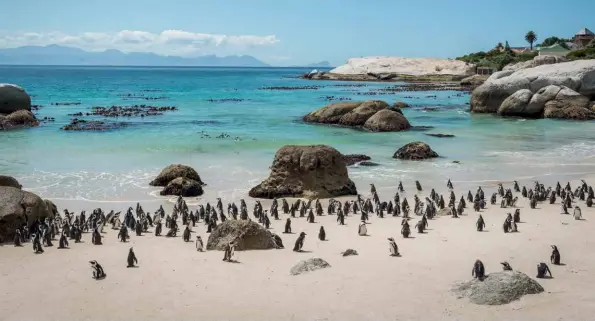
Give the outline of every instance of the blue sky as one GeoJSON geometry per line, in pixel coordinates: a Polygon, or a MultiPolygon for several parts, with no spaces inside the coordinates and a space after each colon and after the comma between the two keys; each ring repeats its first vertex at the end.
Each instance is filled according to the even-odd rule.
{"type": "Polygon", "coordinates": [[[161,54],[191,56],[206,54],[249,54],[274,65],[295,65],[327,60],[337,66],[351,57],[375,55],[388,55],[412,57],[455,57],[471,51],[488,50],[498,42],[508,40],[511,46],[525,45],[524,33],[533,29],[541,40],[552,35],[569,37],[585,26],[595,31],[595,0],[490,0],[205,0],[18,0],[4,2],[0,11],[0,47],[57,43],[95,51],[114,49],[126,51],[147,51],[161,54]]]}

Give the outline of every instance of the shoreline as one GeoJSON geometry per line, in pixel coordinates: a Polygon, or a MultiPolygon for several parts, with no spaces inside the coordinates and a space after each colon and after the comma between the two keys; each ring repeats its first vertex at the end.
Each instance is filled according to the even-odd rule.
{"type": "Polygon", "coordinates": [[[414,75],[391,73],[378,73],[356,74],[339,74],[327,72],[319,72],[313,74],[307,73],[298,77],[302,79],[313,80],[351,81],[380,82],[417,82],[440,83],[457,83],[463,79],[472,75],[444,75],[440,74],[414,75]]]}

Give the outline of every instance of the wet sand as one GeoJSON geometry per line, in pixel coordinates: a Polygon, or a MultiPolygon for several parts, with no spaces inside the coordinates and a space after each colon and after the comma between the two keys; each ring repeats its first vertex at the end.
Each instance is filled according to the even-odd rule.
{"type": "MultiPolygon", "coordinates": [[[[128,244],[117,241],[117,232],[106,227],[102,246],[91,245],[91,233],[83,234],[83,244],[72,244],[70,249],[48,248],[40,255],[33,254],[31,242],[18,249],[7,243],[0,248],[0,296],[1,320],[291,320],[589,320],[595,312],[595,274],[595,259],[591,254],[595,239],[591,220],[595,211],[581,203],[584,220],[577,221],[570,215],[561,215],[559,200],[553,205],[542,203],[533,211],[526,200],[519,196],[522,223],[518,225],[519,233],[503,234],[502,225],[507,213],[515,209],[501,209],[498,204],[481,212],[487,224],[486,231],[477,233],[475,226],[477,215],[469,204],[461,218],[439,217],[429,221],[428,233],[418,234],[412,227],[420,218],[411,213],[412,238],[403,239],[400,234],[401,217],[386,216],[382,219],[370,214],[369,236],[358,236],[359,215],[348,215],[345,226],[338,226],[335,215],[316,217],[316,224],[307,223],[305,218],[292,219],[293,235],[282,233],[287,214],[280,214],[281,220],[272,220],[271,231],[282,237],[286,249],[236,252],[237,264],[222,262],[223,251],[196,252],[194,242],[184,243],[180,236],[175,238],[155,237],[152,232],[138,238],[133,232],[128,244]],[[503,306],[477,306],[464,299],[458,299],[449,291],[456,282],[470,280],[472,264],[477,259],[483,260],[487,273],[501,271],[500,261],[508,261],[513,268],[535,277],[537,262],[547,262],[552,271],[553,279],[538,280],[546,291],[503,306]],[[330,268],[295,276],[289,274],[290,268],[299,261],[318,256],[331,264],[330,268]],[[97,260],[105,269],[108,278],[98,281],[91,279],[90,260],[97,260]],[[560,249],[564,266],[555,266],[548,263],[552,243],[560,249]],[[126,255],[132,245],[139,260],[139,268],[126,268],[126,255]],[[291,251],[298,233],[307,232],[303,254],[291,251]],[[390,257],[387,237],[394,237],[403,257],[390,257]],[[328,241],[319,241],[317,236],[321,224],[325,227],[328,241]],[[340,253],[348,248],[357,249],[358,256],[342,257],[340,253]]],[[[106,204],[56,201],[57,207],[77,211],[85,207],[88,213],[97,206],[110,210],[106,204]]],[[[194,229],[192,241],[198,233],[206,243],[208,235],[202,221],[194,229]]],[[[391,200],[396,189],[383,188],[379,193],[382,200],[391,200]]],[[[414,185],[408,182],[405,195],[412,207],[414,185]]],[[[144,205],[145,211],[154,212],[160,204],[144,205]]],[[[488,200],[496,187],[483,187],[488,200]]],[[[358,185],[361,193],[369,198],[368,186],[358,185]]],[[[420,197],[429,195],[431,186],[425,186],[420,197]]],[[[458,201],[462,192],[453,180],[458,201]]],[[[436,188],[448,200],[445,187],[436,188]]],[[[121,210],[132,204],[114,203],[121,210]]],[[[255,201],[247,199],[250,214],[255,201]]],[[[532,188],[533,182],[520,182],[532,188]]],[[[267,210],[270,201],[262,203],[267,210]]],[[[171,214],[171,205],[165,211],[171,214]]]]}

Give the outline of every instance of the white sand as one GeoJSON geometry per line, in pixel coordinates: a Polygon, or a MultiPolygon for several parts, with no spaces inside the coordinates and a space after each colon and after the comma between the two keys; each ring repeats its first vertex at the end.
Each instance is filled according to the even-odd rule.
{"type": "Polygon", "coordinates": [[[411,58],[383,56],[369,56],[371,57],[352,58],[348,60],[346,64],[332,69],[329,73],[344,74],[365,74],[370,72],[375,73],[393,73],[409,75],[437,75],[441,74],[450,75],[462,75],[473,74],[473,66],[462,61],[450,59],[424,58],[411,58]]]}
{"type": "MultiPolygon", "coordinates": [[[[236,252],[239,264],[221,262],[223,252],[196,253],[193,243],[184,243],[180,237],[169,239],[148,234],[139,238],[132,233],[130,243],[117,242],[117,231],[107,230],[102,247],[90,244],[90,234],[83,234],[84,244],[71,244],[71,249],[46,248],[44,254],[34,255],[30,242],[20,249],[7,244],[0,248],[0,320],[330,320],[590,320],[595,312],[595,273],[595,257],[591,254],[595,240],[591,221],[595,211],[582,205],[584,221],[575,221],[572,216],[559,214],[559,200],[556,205],[541,204],[533,211],[522,198],[520,233],[503,234],[501,226],[507,212],[514,211],[493,206],[482,212],[487,224],[487,232],[475,232],[476,215],[470,207],[460,219],[442,217],[429,221],[429,232],[421,235],[412,230],[412,239],[403,239],[399,233],[401,218],[389,217],[382,219],[372,216],[367,238],[356,235],[360,216],[349,215],[346,226],[337,226],[336,216],[317,217],[317,224],[307,224],[305,218],[292,219],[293,235],[281,234],[287,215],[281,214],[282,220],[273,221],[272,231],[282,236],[286,249],[278,250],[236,252]],[[538,280],[547,291],[503,306],[476,306],[451,294],[451,286],[456,282],[470,279],[472,264],[478,258],[485,262],[487,273],[501,270],[499,262],[506,260],[516,269],[535,277],[537,262],[549,262],[550,244],[558,245],[565,266],[550,266],[554,279],[538,280]],[[291,277],[288,271],[298,260],[320,256],[333,267],[291,277]],[[101,281],[92,280],[88,260],[98,260],[106,270],[107,278],[101,281]],[[292,253],[293,244],[300,231],[306,231],[305,253],[292,253]],[[126,269],[126,254],[132,245],[139,260],[139,268],[126,269]],[[403,257],[390,257],[387,238],[393,236],[403,257]],[[322,242],[317,239],[320,224],[325,226],[328,241],[322,242]],[[348,248],[356,249],[360,256],[342,257],[339,253],[348,248]]],[[[412,207],[414,185],[408,182],[405,195],[412,207]]],[[[195,229],[207,241],[206,227],[200,223],[195,229]]],[[[381,190],[381,199],[392,199],[393,191],[381,190]]],[[[483,187],[488,200],[495,187],[483,187]]],[[[437,186],[438,192],[446,193],[444,186],[437,186]]],[[[425,186],[424,196],[429,194],[430,186],[425,186]]],[[[419,219],[413,215],[412,227],[419,219]]],[[[254,203],[251,199],[248,204],[250,211],[254,203]]],[[[123,210],[129,204],[118,204],[123,210]]],[[[78,209],[74,202],[69,209],[78,209]]],[[[87,204],[89,211],[96,204],[87,204]]],[[[152,212],[157,208],[144,208],[152,212]]],[[[532,187],[532,182],[522,182],[532,187]]],[[[367,188],[359,186],[363,193],[367,188]]],[[[459,199],[462,191],[456,191],[459,199]]]]}

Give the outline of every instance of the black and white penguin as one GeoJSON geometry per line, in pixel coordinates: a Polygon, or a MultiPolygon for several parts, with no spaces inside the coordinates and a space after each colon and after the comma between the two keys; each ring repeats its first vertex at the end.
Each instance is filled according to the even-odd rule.
{"type": "Polygon", "coordinates": [[[509,263],[505,261],[500,263],[502,266],[504,271],[511,271],[513,270],[509,263]]]}
{"type": "Polygon", "coordinates": [[[561,257],[560,253],[557,247],[558,246],[552,245],[552,252],[550,258],[551,263],[556,265],[560,265],[561,257]]]}
{"type": "Polygon", "coordinates": [[[390,256],[400,256],[399,250],[397,245],[395,241],[391,236],[389,239],[388,237],[389,244],[390,256]]]}
{"type": "Polygon", "coordinates": [[[415,182],[417,191],[420,192],[422,191],[422,187],[419,181],[415,180],[417,181],[415,182]]]}
{"type": "Polygon", "coordinates": [[[197,251],[199,252],[203,252],[203,241],[200,235],[197,235],[196,238],[195,246],[197,251]]]}
{"type": "Polygon", "coordinates": [[[298,252],[302,251],[306,234],[305,232],[301,232],[295,243],[293,250],[294,252],[298,252]]]}
{"type": "Polygon", "coordinates": [[[66,235],[63,230],[62,232],[59,241],[59,249],[65,249],[69,247],[68,239],[67,239],[66,235]]]}
{"type": "Polygon", "coordinates": [[[545,263],[542,262],[537,265],[537,278],[545,278],[549,273],[550,278],[553,277],[549,268],[545,263]]]}
{"type": "Polygon", "coordinates": [[[480,214],[476,223],[476,225],[477,231],[482,232],[486,225],[484,220],[481,214],[480,214]]]}
{"type": "Polygon", "coordinates": [[[483,264],[480,260],[476,260],[473,267],[472,272],[472,277],[482,280],[485,278],[485,269],[483,264]]]}
{"type": "Polygon", "coordinates": [[[321,226],[319,231],[318,238],[319,236],[319,240],[324,241],[326,240],[326,234],[325,230],[323,226],[321,226]]]}
{"type": "Polygon", "coordinates": [[[129,250],[129,252],[127,258],[127,268],[134,267],[138,262],[132,247],[129,250]]]}
{"type": "Polygon", "coordinates": [[[574,219],[577,220],[581,220],[582,218],[581,210],[579,206],[575,206],[573,214],[574,219]]]}
{"type": "Polygon", "coordinates": [[[89,262],[91,264],[93,279],[100,280],[105,278],[106,277],[106,273],[105,273],[103,268],[102,267],[97,261],[94,260],[89,262]]]}
{"type": "Polygon", "coordinates": [[[232,241],[226,245],[224,252],[224,256],[223,261],[227,261],[228,262],[232,261],[233,256],[235,252],[235,243],[232,241]]]}
{"type": "Polygon", "coordinates": [[[190,242],[191,232],[189,226],[190,225],[186,225],[186,226],[183,233],[183,241],[186,242],[190,242]]]}
{"type": "Polygon", "coordinates": [[[367,235],[367,231],[366,222],[364,221],[362,221],[358,228],[358,235],[362,236],[366,236],[367,235]]]}
{"type": "Polygon", "coordinates": [[[291,231],[291,219],[289,218],[287,218],[285,225],[284,232],[285,234],[289,234],[293,233],[291,231]]]}

